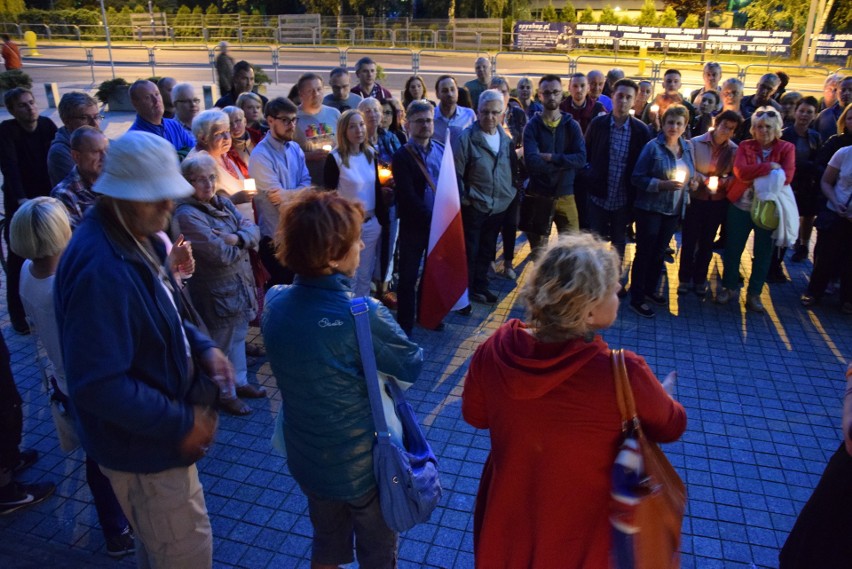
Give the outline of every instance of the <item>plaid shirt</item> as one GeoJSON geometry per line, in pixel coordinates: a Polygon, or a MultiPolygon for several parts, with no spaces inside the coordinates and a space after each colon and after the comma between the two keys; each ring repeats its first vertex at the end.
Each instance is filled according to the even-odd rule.
{"type": "Polygon", "coordinates": [[[621,190],[622,186],[622,179],[625,173],[631,133],[629,121],[625,121],[620,127],[615,124],[615,119],[610,117],[610,157],[608,167],[608,184],[607,198],[603,200],[595,196],[590,196],[594,203],[608,211],[614,211],[626,206],[628,198],[627,193],[621,190]]]}
{"type": "Polygon", "coordinates": [[[51,192],[51,197],[58,199],[66,207],[72,229],[76,228],[82,220],[85,213],[95,202],[99,195],[91,190],[82,179],[75,165],[71,171],[51,192]]]}

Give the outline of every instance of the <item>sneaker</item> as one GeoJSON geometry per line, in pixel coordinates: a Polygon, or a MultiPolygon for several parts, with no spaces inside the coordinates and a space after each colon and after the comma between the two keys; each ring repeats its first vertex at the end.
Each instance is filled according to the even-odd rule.
{"type": "Polygon", "coordinates": [[[791,261],[797,263],[802,262],[808,259],[809,251],[807,245],[797,245],[794,253],[791,258],[791,261]]]}
{"type": "Polygon", "coordinates": [[[727,304],[730,300],[732,298],[733,294],[731,290],[726,288],[723,288],[717,293],[716,297],[715,302],[719,304],[727,304]]]}
{"type": "Polygon", "coordinates": [[[747,309],[757,313],[765,313],[765,308],[760,299],[760,295],[747,295],[746,303],[745,305],[747,309]]]}
{"type": "Polygon", "coordinates": [[[800,299],[801,304],[805,307],[811,307],[817,304],[819,300],[818,298],[807,293],[803,293],[800,299]]]}
{"type": "Polygon", "coordinates": [[[702,297],[706,296],[708,289],[708,284],[706,280],[704,282],[697,284],[694,291],[697,296],[702,297]]]}
{"type": "Polygon", "coordinates": [[[656,293],[651,295],[647,296],[647,298],[656,304],[660,306],[664,306],[668,305],[668,297],[661,293],[656,293]]]}
{"type": "Polygon", "coordinates": [[[468,305],[456,311],[459,315],[465,316],[469,316],[471,314],[472,310],[472,306],[473,305],[469,304],[468,305]]]}
{"type": "Polygon", "coordinates": [[[56,488],[53,482],[32,484],[23,484],[15,482],[11,483],[0,489],[0,515],[10,514],[16,511],[30,507],[43,501],[51,495],[52,495],[56,488]]]}
{"type": "Polygon", "coordinates": [[[122,533],[116,536],[110,536],[106,537],[106,548],[107,554],[111,557],[118,559],[135,552],[135,542],[134,535],[130,527],[127,527],[122,533]]]}
{"type": "Polygon", "coordinates": [[[517,280],[517,274],[514,269],[510,266],[506,266],[501,272],[502,275],[507,278],[511,280],[517,280]]]}
{"type": "Polygon", "coordinates": [[[686,294],[690,291],[692,287],[691,283],[682,282],[678,285],[677,290],[677,294],[681,295],[682,294],[686,294]]]}
{"type": "Polygon", "coordinates": [[[632,310],[640,316],[646,318],[651,318],[655,317],[655,312],[650,307],[647,303],[637,303],[631,302],[630,305],[631,310],[632,310]]]}
{"type": "Polygon", "coordinates": [[[25,336],[30,334],[30,327],[26,321],[22,322],[14,322],[13,320],[12,325],[13,329],[17,334],[25,336]]]}
{"type": "Polygon", "coordinates": [[[472,291],[470,295],[471,300],[481,303],[492,304],[496,303],[498,299],[497,295],[496,295],[487,289],[482,289],[480,290],[472,291]]]}
{"type": "Polygon", "coordinates": [[[13,474],[17,475],[23,472],[35,463],[38,458],[38,452],[33,449],[27,449],[20,452],[20,458],[18,464],[13,467],[13,474]]]}

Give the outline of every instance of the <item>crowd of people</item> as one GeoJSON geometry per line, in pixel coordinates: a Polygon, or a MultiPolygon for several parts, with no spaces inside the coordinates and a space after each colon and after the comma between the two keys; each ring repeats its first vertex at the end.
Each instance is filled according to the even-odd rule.
{"type": "MultiPolygon", "coordinates": [[[[242,399],[267,397],[265,388],[248,383],[248,358],[268,356],[282,395],[281,429],[293,476],[307,495],[314,531],[313,567],[352,562],[352,535],[363,567],[394,567],[397,536],[381,522],[369,455],[372,420],[345,298],[369,295],[379,369],[409,384],[417,379],[423,355],[412,339],[443,154],[451,145],[459,189],[470,301],[493,306],[492,274],[518,279],[515,253],[522,226],[534,263],[522,295],[531,320],[508,322],[474,357],[463,398],[463,415],[473,426],[491,429],[494,449],[483,476],[475,523],[477,563],[523,564],[537,550],[546,566],[566,545],[532,523],[524,539],[511,530],[528,497],[561,481],[515,478],[500,465],[532,464],[523,429],[501,429],[506,420],[532,427],[559,404],[538,401],[565,380],[560,372],[536,388],[525,386],[523,373],[498,387],[491,378],[514,375],[516,357],[541,359],[547,370],[569,369],[572,378],[606,374],[608,347],[595,333],[613,324],[621,297],[638,316],[651,318],[670,301],[661,278],[675,232],[682,231],[676,294],[711,295],[709,272],[714,249],[722,249],[723,270],[714,300],[721,305],[739,298],[741,258],[753,233],[753,259],[744,301],[747,309],[761,314],[763,286],[787,281],[782,263],[808,260],[813,227],[817,229],[813,274],[801,303],[811,308],[839,281],[840,311],[852,315],[852,78],[830,76],[822,100],[788,91],[784,73],[767,73],[747,97],[739,79],[723,79],[719,64],[705,64],[704,86],[685,96],[678,69],[666,70],[657,96],[650,81],[628,79],[620,69],[520,79],[514,89],[483,57],[475,61],[476,78],[462,85],[450,74],[437,77],[433,100],[422,77],[411,76],[398,97],[377,81],[378,64],[367,56],[355,63],[356,86],[345,66],[332,69],[327,79],[311,71],[298,78],[290,97],[267,98],[254,92],[254,68],[246,61],[233,62],[224,44],[216,61],[222,97],[205,111],[191,83],[135,81],[129,91],[137,116],[127,133],[110,142],[99,129],[103,116],[89,94],[67,92],[58,104],[62,128],[40,114],[31,90],[6,91],[4,103],[13,118],[0,124],[0,150],[9,252],[6,306],[17,333],[37,332],[50,360],[51,395],[71,417],[86,458],[88,479],[110,556],[136,552],[141,567],[208,567],[212,558],[211,529],[195,464],[208,450],[216,429],[216,409],[239,416],[253,411],[242,399]],[[250,325],[261,325],[265,349],[246,342],[250,325]],[[624,258],[630,240],[636,246],[628,281],[624,258]],[[528,216],[545,220],[534,228],[523,225],[528,216]],[[548,246],[553,224],[562,237],[548,246]]],[[[47,499],[55,486],[17,482],[15,477],[38,458],[33,451],[20,451],[21,421],[6,345],[0,341],[0,373],[3,377],[0,513],[9,513],[47,499]]],[[[685,413],[638,356],[627,358],[640,413],[654,439],[673,440],[685,430],[685,413]]],[[[546,503],[543,493],[537,521],[549,525],[551,508],[567,513],[564,530],[576,537],[577,566],[601,567],[608,548],[607,521],[568,502],[546,503]]],[[[616,443],[620,425],[616,419],[597,434],[600,445],[573,449],[597,471],[616,443]]],[[[590,415],[611,391],[558,390],[566,404],[583,399],[574,420],[590,415]]],[[[608,481],[578,473],[577,481],[605,503],[608,481]]],[[[564,434],[557,428],[547,437],[556,448],[564,434]]],[[[546,469],[524,466],[525,476],[538,476],[546,469]]]]}

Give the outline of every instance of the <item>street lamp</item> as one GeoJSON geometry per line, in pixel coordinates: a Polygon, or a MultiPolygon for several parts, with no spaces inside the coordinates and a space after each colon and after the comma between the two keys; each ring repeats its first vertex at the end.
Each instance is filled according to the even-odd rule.
{"type": "Polygon", "coordinates": [[[105,28],[105,32],[108,51],[110,63],[112,74],[112,78],[115,79],[115,70],[112,52],[111,40],[109,24],[107,18],[106,12],[104,4],[104,0],[100,0],[100,6],[102,14],[102,17],[105,28]]]}

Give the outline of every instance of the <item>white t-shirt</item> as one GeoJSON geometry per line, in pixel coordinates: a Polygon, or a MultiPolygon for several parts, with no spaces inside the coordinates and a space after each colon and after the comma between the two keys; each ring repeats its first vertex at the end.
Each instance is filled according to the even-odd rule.
{"type": "MultiPolygon", "coordinates": [[[[849,200],[852,195],[852,146],[848,146],[840,149],[833,155],[828,164],[840,171],[834,187],[835,195],[838,202],[852,206],[849,200]]],[[[832,211],[835,211],[833,204],[829,201],[828,206],[832,211]]]]}
{"type": "Polygon", "coordinates": [[[368,161],[364,153],[349,155],[349,167],[344,166],[337,149],[334,149],[333,154],[340,170],[340,174],[337,189],[339,194],[351,200],[360,201],[366,211],[375,211],[375,192],[376,174],[375,163],[368,161]]]}
{"type": "Polygon", "coordinates": [[[493,134],[488,134],[483,131],[483,135],[488,145],[496,155],[499,151],[500,145],[500,135],[498,130],[493,134]]]}
{"type": "Polygon", "coordinates": [[[26,260],[21,271],[20,282],[20,297],[27,316],[44,348],[51,365],[60,390],[67,395],[68,391],[65,376],[53,299],[54,275],[39,279],[32,275],[32,260],[26,260]]]}

